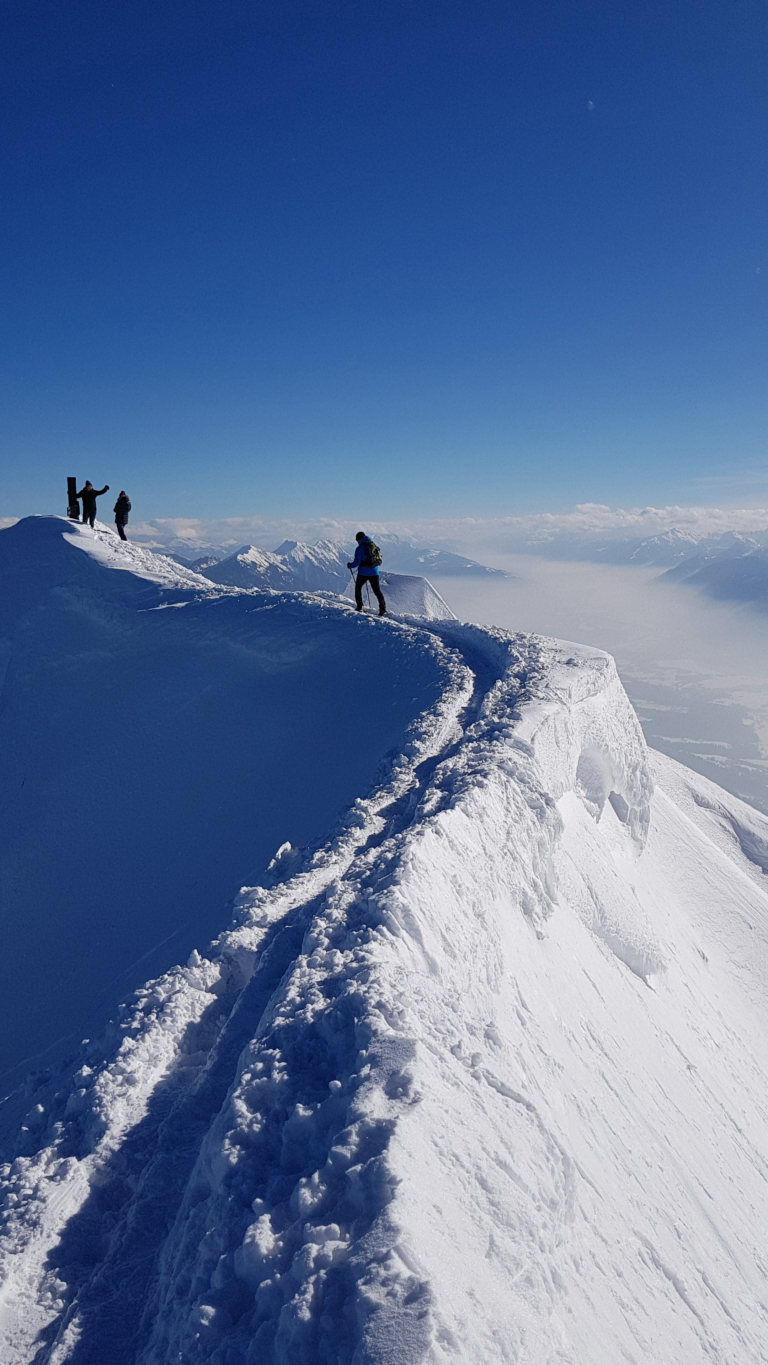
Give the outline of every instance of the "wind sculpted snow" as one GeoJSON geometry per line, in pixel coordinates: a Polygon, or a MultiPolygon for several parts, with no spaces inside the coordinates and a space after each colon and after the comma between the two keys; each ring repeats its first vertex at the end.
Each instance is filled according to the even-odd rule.
{"type": "MultiPolygon", "coordinates": [[[[429,580],[423,577],[381,572],[380,581],[389,612],[434,620],[456,620],[454,614],[429,580]]],[[[362,589],[363,608],[377,610],[375,597],[367,586],[362,589]]],[[[354,600],[354,585],[350,580],[343,595],[350,601],[354,600]]]]}
{"type": "MultiPolygon", "coordinates": [[[[0,1329],[7,1365],[167,1365],[413,1365],[579,1364],[767,1361],[764,1229],[768,1212],[768,1098],[764,1065],[768,903],[756,858],[768,840],[768,821],[666,759],[650,759],[610,658],[597,651],[450,621],[399,624],[361,621],[319,599],[306,613],[337,612],[345,628],[369,631],[397,658],[427,641],[445,670],[442,692],[426,707],[367,799],[355,800],[333,837],[304,852],[285,842],[260,883],[240,890],[233,923],[210,948],[136,993],[110,1030],[51,1085],[32,1093],[16,1159],[5,1167],[6,1214],[0,1329]]],[[[276,596],[272,608],[293,630],[292,597],[276,596]]]]}

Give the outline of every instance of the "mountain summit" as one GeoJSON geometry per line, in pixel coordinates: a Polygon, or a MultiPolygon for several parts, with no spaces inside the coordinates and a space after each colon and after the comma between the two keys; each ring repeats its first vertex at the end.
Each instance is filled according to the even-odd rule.
{"type": "MultiPolygon", "coordinates": [[[[4,706],[39,764],[33,707],[20,731],[27,660],[46,670],[42,643],[61,611],[63,639],[79,625],[77,657],[97,699],[109,651],[138,659],[152,652],[158,737],[167,712],[177,728],[164,760],[194,773],[201,738],[192,692],[212,692],[221,755],[248,744],[264,759],[248,816],[255,832],[276,805],[288,835],[291,797],[323,790],[332,761],[315,748],[327,726],[339,744],[362,707],[372,733],[399,703],[399,739],[357,772],[358,790],[336,814],[329,801],[304,848],[285,836],[265,870],[240,889],[219,937],[130,995],[105,1033],[25,1087],[23,1117],[2,1171],[6,1204],[0,1331],[4,1363],[279,1365],[599,1364],[768,1361],[765,1301],[768,1133],[765,996],[768,973],[768,820],[671,760],[649,753],[610,656],[581,646],[447,620],[373,622],[331,597],[218,588],[192,574],[172,583],[101,533],[41,518],[0,548],[17,565],[9,598],[38,583],[7,616],[4,706]],[[301,720],[301,759],[285,765],[280,750],[301,720]],[[276,738],[269,767],[259,735],[270,724],[276,738]],[[182,655],[170,684],[160,661],[182,655]],[[276,707],[289,680],[297,705],[276,707]],[[232,670],[245,685],[226,692],[232,670]],[[265,702],[249,708],[250,686],[265,702]]],[[[218,800],[208,802],[191,857],[202,870],[227,833],[218,800]]],[[[86,766],[77,773],[104,807],[120,798],[107,774],[86,766]]],[[[148,697],[127,671],[119,707],[127,722],[148,697]]],[[[12,812],[24,799],[15,777],[5,796],[12,812]]],[[[62,646],[54,661],[59,680],[73,664],[62,646]]],[[[143,894],[152,908],[154,868],[147,866],[143,894]]],[[[24,986],[35,994],[34,956],[29,957],[24,986]]]]}

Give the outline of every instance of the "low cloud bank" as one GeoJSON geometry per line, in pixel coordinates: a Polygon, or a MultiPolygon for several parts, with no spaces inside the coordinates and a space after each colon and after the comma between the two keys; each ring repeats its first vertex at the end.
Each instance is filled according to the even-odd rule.
{"type": "Polygon", "coordinates": [[[434,582],[459,618],[545,634],[604,648],[616,658],[622,680],[639,714],[648,742],[768,813],[768,631],[764,621],[743,605],[710,602],[685,586],[660,581],[658,569],[557,561],[528,555],[496,556],[492,562],[516,576],[505,580],[434,582]]]}
{"type": "Polygon", "coordinates": [[[589,542],[595,538],[617,540],[648,537],[677,529],[692,533],[696,538],[730,531],[755,531],[768,529],[768,508],[671,507],[630,509],[613,508],[599,504],[583,504],[566,513],[540,513],[517,517],[479,518],[421,518],[384,521],[368,518],[271,519],[258,517],[238,517],[222,519],[161,518],[136,524],[134,534],[149,544],[183,553],[183,546],[198,553],[210,548],[233,549],[250,542],[271,550],[287,538],[313,542],[318,539],[351,540],[361,526],[372,532],[388,532],[468,553],[491,552],[510,553],[540,546],[545,553],[546,547],[562,540],[589,542]]]}
{"type": "MultiPolygon", "coordinates": [[[[729,532],[751,532],[768,530],[768,507],[725,507],[673,505],[664,507],[616,508],[597,503],[580,504],[568,512],[546,512],[504,517],[405,518],[385,521],[364,514],[356,519],[324,517],[279,519],[255,516],[220,518],[158,518],[139,520],[141,501],[137,495],[131,536],[147,547],[197,555],[211,549],[230,552],[247,543],[274,550],[286,538],[312,542],[322,539],[350,541],[361,527],[372,532],[386,532],[466,553],[513,553],[540,549],[541,553],[567,542],[587,548],[592,540],[617,542],[660,535],[676,530],[691,535],[694,539],[729,532]]],[[[18,518],[0,516],[0,527],[13,524],[18,518]]]]}
{"type": "MultiPolygon", "coordinates": [[[[768,528],[768,508],[745,508],[673,505],[659,508],[651,506],[631,509],[615,508],[603,504],[587,503],[577,505],[572,511],[565,513],[540,513],[517,517],[498,518],[495,524],[498,534],[508,533],[512,537],[579,535],[586,537],[610,534],[613,538],[654,536],[676,529],[692,532],[697,535],[717,534],[730,530],[750,531],[768,528]]],[[[491,535],[493,523],[489,520],[486,526],[491,535]]]]}

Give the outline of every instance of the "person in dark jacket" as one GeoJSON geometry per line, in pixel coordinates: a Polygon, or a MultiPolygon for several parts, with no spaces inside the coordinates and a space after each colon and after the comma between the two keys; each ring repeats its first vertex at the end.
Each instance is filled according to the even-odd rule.
{"type": "Polygon", "coordinates": [[[124,528],[128,521],[131,508],[130,500],[124,490],[121,490],[114,508],[116,528],[121,539],[125,541],[127,538],[125,534],[124,528]]]}
{"type": "Polygon", "coordinates": [[[369,584],[379,603],[379,617],[386,614],[386,604],[379,581],[379,567],[373,563],[370,554],[371,538],[361,531],[356,534],[357,548],[354,559],[346,566],[353,571],[357,570],[357,576],[355,582],[356,611],[363,611],[362,590],[365,585],[369,584]]]}
{"type": "Polygon", "coordinates": [[[108,484],[101,490],[95,490],[90,481],[87,480],[82,490],[76,494],[77,498],[82,500],[83,513],[82,518],[82,523],[88,523],[93,527],[96,515],[96,498],[102,495],[109,490],[108,484]]]}

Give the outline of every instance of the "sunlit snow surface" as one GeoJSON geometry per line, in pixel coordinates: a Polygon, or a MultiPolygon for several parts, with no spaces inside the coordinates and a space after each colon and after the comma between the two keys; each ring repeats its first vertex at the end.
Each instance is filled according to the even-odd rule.
{"type": "MultiPolygon", "coordinates": [[[[380,582],[389,613],[417,616],[434,620],[456,620],[454,614],[427,578],[382,571],[380,575],[380,582]]],[[[367,584],[361,590],[364,610],[377,610],[376,598],[367,584]]],[[[354,585],[350,581],[343,595],[351,602],[354,598],[354,585]]]]}
{"type": "Polygon", "coordinates": [[[233,924],[209,950],[139,991],[109,1033],[30,1101],[18,1158],[4,1170],[7,1206],[0,1319],[3,1362],[260,1365],[438,1365],[718,1362],[727,1365],[768,1360],[765,1230],[768,1223],[768,1097],[765,1074],[768,820],[673,761],[649,754],[608,655],[576,646],[452,622],[361,622],[343,604],[307,600],[307,613],[339,613],[345,630],[378,630],[395,658],[427,639],[442,661],[443,685],[367,799],[356,801],[332,838],[305,855],[284,846],[261,885],[241,890],[233,924]]]}

